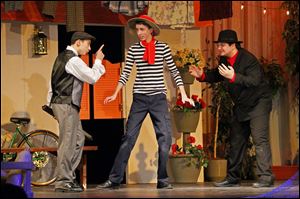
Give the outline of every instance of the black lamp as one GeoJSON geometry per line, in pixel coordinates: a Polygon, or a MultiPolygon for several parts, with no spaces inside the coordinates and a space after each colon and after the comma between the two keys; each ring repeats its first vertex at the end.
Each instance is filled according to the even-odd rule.
{"type": "Polygon", "coordinates": [[[42,32],[41,27],[35,27],[35,29],[33,39],[33,50],[35,55],[46,55],[47,53],[47,37],[43,31],[42,32]]]}

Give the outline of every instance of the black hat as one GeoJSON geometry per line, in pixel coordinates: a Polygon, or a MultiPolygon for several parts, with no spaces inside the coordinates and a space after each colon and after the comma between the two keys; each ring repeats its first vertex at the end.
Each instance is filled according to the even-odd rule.
{"type": "Polygon", "coordinates": [[[88,40],[95,41],[96,39],[95,37],[85,32],[77,32],[73,33],[73,34],[71,38],[71,44],[75,42],[75,41],[79,39],[80,40],[88,40]]]}
{"type": "Polygon", "coordinates": [[[229,30],[224,30],[219,33],[218,40],[213,42],[216,43],[223,42],[228,43],[242,43],[242,41],[238,41],[237,35],[235,31],[233,30],[227,29],[229,30]]]}

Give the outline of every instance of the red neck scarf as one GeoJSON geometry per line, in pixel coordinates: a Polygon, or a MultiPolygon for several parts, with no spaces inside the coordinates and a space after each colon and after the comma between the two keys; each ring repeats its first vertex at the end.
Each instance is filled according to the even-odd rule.
{"type": "Polygon", "coordinates": [[[143,58],[146,62],[147,60],[149,64],[154,64],[155,62],[155,39],[153,36],[152,39],[148,44],[146,41],[147,40],[141,41],[141,43],[145,48],[145,52],[143,58]]]}

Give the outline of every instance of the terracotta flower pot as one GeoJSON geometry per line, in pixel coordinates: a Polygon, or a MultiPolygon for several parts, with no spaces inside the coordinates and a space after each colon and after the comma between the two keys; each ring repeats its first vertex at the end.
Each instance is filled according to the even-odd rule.
{"type": "Polygon", "coordinates": [[[185,112],[183,111],[173,110],[174,119],[176,126],[178,132],[195,132],[198,124],[200,115],[200,111],[191,111],[185,112]]]}

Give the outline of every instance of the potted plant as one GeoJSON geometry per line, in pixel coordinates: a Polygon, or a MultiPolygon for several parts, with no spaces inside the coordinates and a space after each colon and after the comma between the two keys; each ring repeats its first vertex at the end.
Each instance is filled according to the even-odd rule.
{"type": "Polygon", "coordinates": [[[176,143],[172,145],[172,152],[170,155],[170,163],[172,171],[174,178],[177,183],[196,183],[202,167],[207,167],[208,165],[208,161],[206,152],[202,146],[203,145],[197,144],[199,145],[193,144],[196,142],[195,137],[191,136],[187,137],[187,142],[183,147],[179,147],[176,143]]]}
{"type": "Polygon", "coordinates": [[[201,110],[206,107],[206,103],[200,98],[198,98],[198,95],[192,95],[191,99],[192,98],[194,102],[195,106],[193,106],[188,102],[183,103],[182,101],[181,94],[179,94],[175,105],[172,110],[176,126],[178,132],[184,132],[182,133],[189,132],[195,132],[196,129],[199,121],[199,118],[201,110]]]}
{"type": "Polygon", "coordinates": [[[210,152],[209,166],[205,170],[205,176],[206,180],[211,181],[218,181],[223,179],[226,177],[227,169],[227,161],[226,159],[227,151],[229,148],[229,136],[230,126],[229,121],[233,105],[231,98],[225,88],[222,82],[217,83],[213,83],[209,86],[212,90],[212,99],[211,112],[215,119],[215,125],[214,134],[212,137],[211,143],[213,143],[209,146],[210,152]]]}
{"type": "Polygon", "coordinates": [[[202,53],[200,49],[188,49],[186,48],[182,50],[177,50],[173,56],[173,59],[179,71],[183,81],[186,84],[193,84],[195,78],[191,75],[189,73],[189,67],[190,65],[194,65],[202,68],[205,64],[205,61],[202,53]]]}

